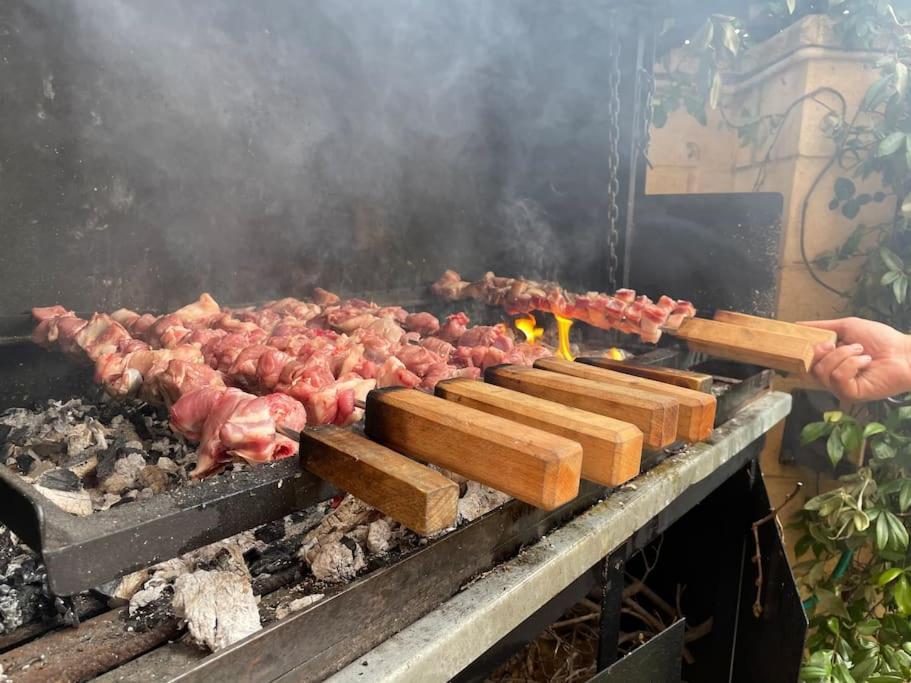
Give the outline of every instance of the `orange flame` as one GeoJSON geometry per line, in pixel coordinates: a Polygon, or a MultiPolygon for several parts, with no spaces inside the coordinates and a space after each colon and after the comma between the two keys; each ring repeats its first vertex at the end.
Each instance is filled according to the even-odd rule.
{"type": "Polygon", "coordinates": [[[544,329],[536,327],[536,320],[533,315],[528,314],[527,317],[517,318],[514,322],[516,328],[522,331],[528,343],[534,345],[541,338],[544,333],[544,329]]]}
{"type": "Polygon", "coordinates": [[[558,328],[558,355],[566,360],[573,361],[575,359],[570,350],[569,331],[573,324],[573,320],[560,316],[555,314],[558,328]]]}
{"type": "Polygon", "coordinates": [[[609,359],[621,361],[626,359],[626,353],[622,350],[616,347],[610,347],[605,354],[609,359]]]}

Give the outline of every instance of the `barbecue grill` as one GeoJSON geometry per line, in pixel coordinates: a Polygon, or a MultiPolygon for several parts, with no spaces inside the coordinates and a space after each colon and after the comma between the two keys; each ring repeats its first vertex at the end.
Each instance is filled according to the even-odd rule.
{"type": "MultiPolygon", "coordinates": [[[[314,284],[386,304],[443,315],[465,309],[475,322],[501,322],[503,314],[475,302],[444,303],[430,296],[428,286],[448,266],[479,275],[488,268],[558,281],[577,290],[630,288],[687,293],[702,307],[772,315],[781,197],[767,194],[650,197],[643,194],[656,10],[603,1],[582,9],[560,3],[434,4],[417,8],[394,2],[379,9],[279,3],[268,12],[225,0],[155,9],[131,0],[118,7],[50,9],[26,0],[0,7],[0,23],[11,27],[2,49],[16,81],[0,143],[23,181],[2,220],[10,242],[2,258],[8,286],[0,294],[0,410],[92,395],[91,370],[31,344],[30,306],[60,302],[77,310],[172,310],[207,289],[236,304],[307,292],[314,284]],[[674,267],[655,267],[655,251],[678,243],[674,267]],[[47,194],[34,179],[60,178],[60,197],[47,194]]],[[[715,625],[688,672],[696,677],[754,669],[777,681],[796,675],[806,624],[779,538],[771,524],[761,528],[759,552],[765,563],[762,618],[751,617],[755,576],[749,525],[771,509],[756,462],[764,433],[788,413],[789,399],[770,391],[770,370],[693,353],[669,338],[656,348],[578,325],[573,331],[582,356],[600,356],[609,346],[623,346],[644,366],[696,371],[713,376],[716,430],[706,442],[644,451],[640,478],[620,489],[583,481],[575,499],[548,511],[514,500],[428,540],[412,536],[349,582],[322,588],[288,552],[252,582],[264,610],[283,604],[300,588],[325,590],[326,597],[211,655],[177,640],[182,631],[172,614],[154,615],[138,630],[106,591],[125,575],[250,529],[266,538],[275,524],[308,525],[315,509],[328,514],[342,492],[305,468],[307,455],[235,471],[79,518],[66,513],[12,470],[0,465],[1,521],[42,558],[57,616],[0,635],[0,665],[13,679],[208,680],[221,676],[260,680],[480,679],[586,593],[601,591],[600,667],[607,681],[631,675],[615,668],[625,567],[660,537],[674,571],[656,577],[657,591],[686,581],[694,611],[715,625]],[[779,647],[774,661],[757,653],[779,647]]],[[[637,652],[680,664],[672,627],[637,652]]]]}

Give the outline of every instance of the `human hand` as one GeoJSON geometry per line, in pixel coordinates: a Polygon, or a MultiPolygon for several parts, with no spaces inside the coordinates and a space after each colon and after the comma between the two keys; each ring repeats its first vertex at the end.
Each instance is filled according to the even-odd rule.
{"type": "Polygon", "coordinates": [[[872,401],[911,391],[911,338],[888,325],[855,317],[834,320],[805,322],[799,324],[835,331],[838,337],[837,344],[827,343],[814,346],[813,375],[840,399],[851,401],[872,401]]]}

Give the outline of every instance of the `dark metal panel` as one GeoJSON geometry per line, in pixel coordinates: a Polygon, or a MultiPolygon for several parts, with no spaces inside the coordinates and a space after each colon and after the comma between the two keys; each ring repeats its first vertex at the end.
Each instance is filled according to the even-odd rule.
{"type": "MultiPolygon", "coordinates": [[[[772,681],[798,681],[808,621],[777,525],[771,522],[759,527],[760,554],[763,567],[762,614],[757,618],[751,613],[756,594],[755,584],[756,568],[751,559],[756,551],[751,534],[746,546],[746,573],[749,578],[744,581],[744,589],[740,597],[740,610],[742,614],[736,636],[736,648],[731,680],[746,683],[764,683],[772,681]]],[[[750,500],[752,519],[760,519],[768,513],[772,506],[761,472],[757,467],[755,482],[750,500]]]]}
{"type": "Polygon", "coordinates": [[[728,309],[774,317],[777,305],[778,277],[783,199],[778,193],[648,195],[638,199],[634,238],[630,258],[630,286],[651,294],[665,293],[696,302],[701,309],[728,309]]]}
{"type": "Polygon", "coordinates": [[[588,683],[676,683],[680,681],[682,654],[686,621],[682,618],[671,626],[605,670],[590,679],[588,683]]]}

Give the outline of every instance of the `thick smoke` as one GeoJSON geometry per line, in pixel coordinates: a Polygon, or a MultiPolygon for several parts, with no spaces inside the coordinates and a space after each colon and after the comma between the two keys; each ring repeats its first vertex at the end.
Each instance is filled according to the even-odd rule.
{"type": "Polygon", "coordinates": [[[82,309],[123,305],[155,308],[177,305],[205,288],[226,302],[253,301],[280,294],[303,293],[315,283],[353,293],[424,287],[448,266],[475,274],[489,268],[574,281],[601,270],[603,224],[606,64],[609,12],[596,4],[474,0],[460,2],[292,0],[252,3],[241,0],[157,1],[7,0],[0,9],[0,55],[9,85],[0,142],[3,163],[0,201],[9,209],[0,219],[9,242],[0,262],[20,285],[0,293],[0,311],[19,311],[34,303],[63,302],[82,309]]]}

